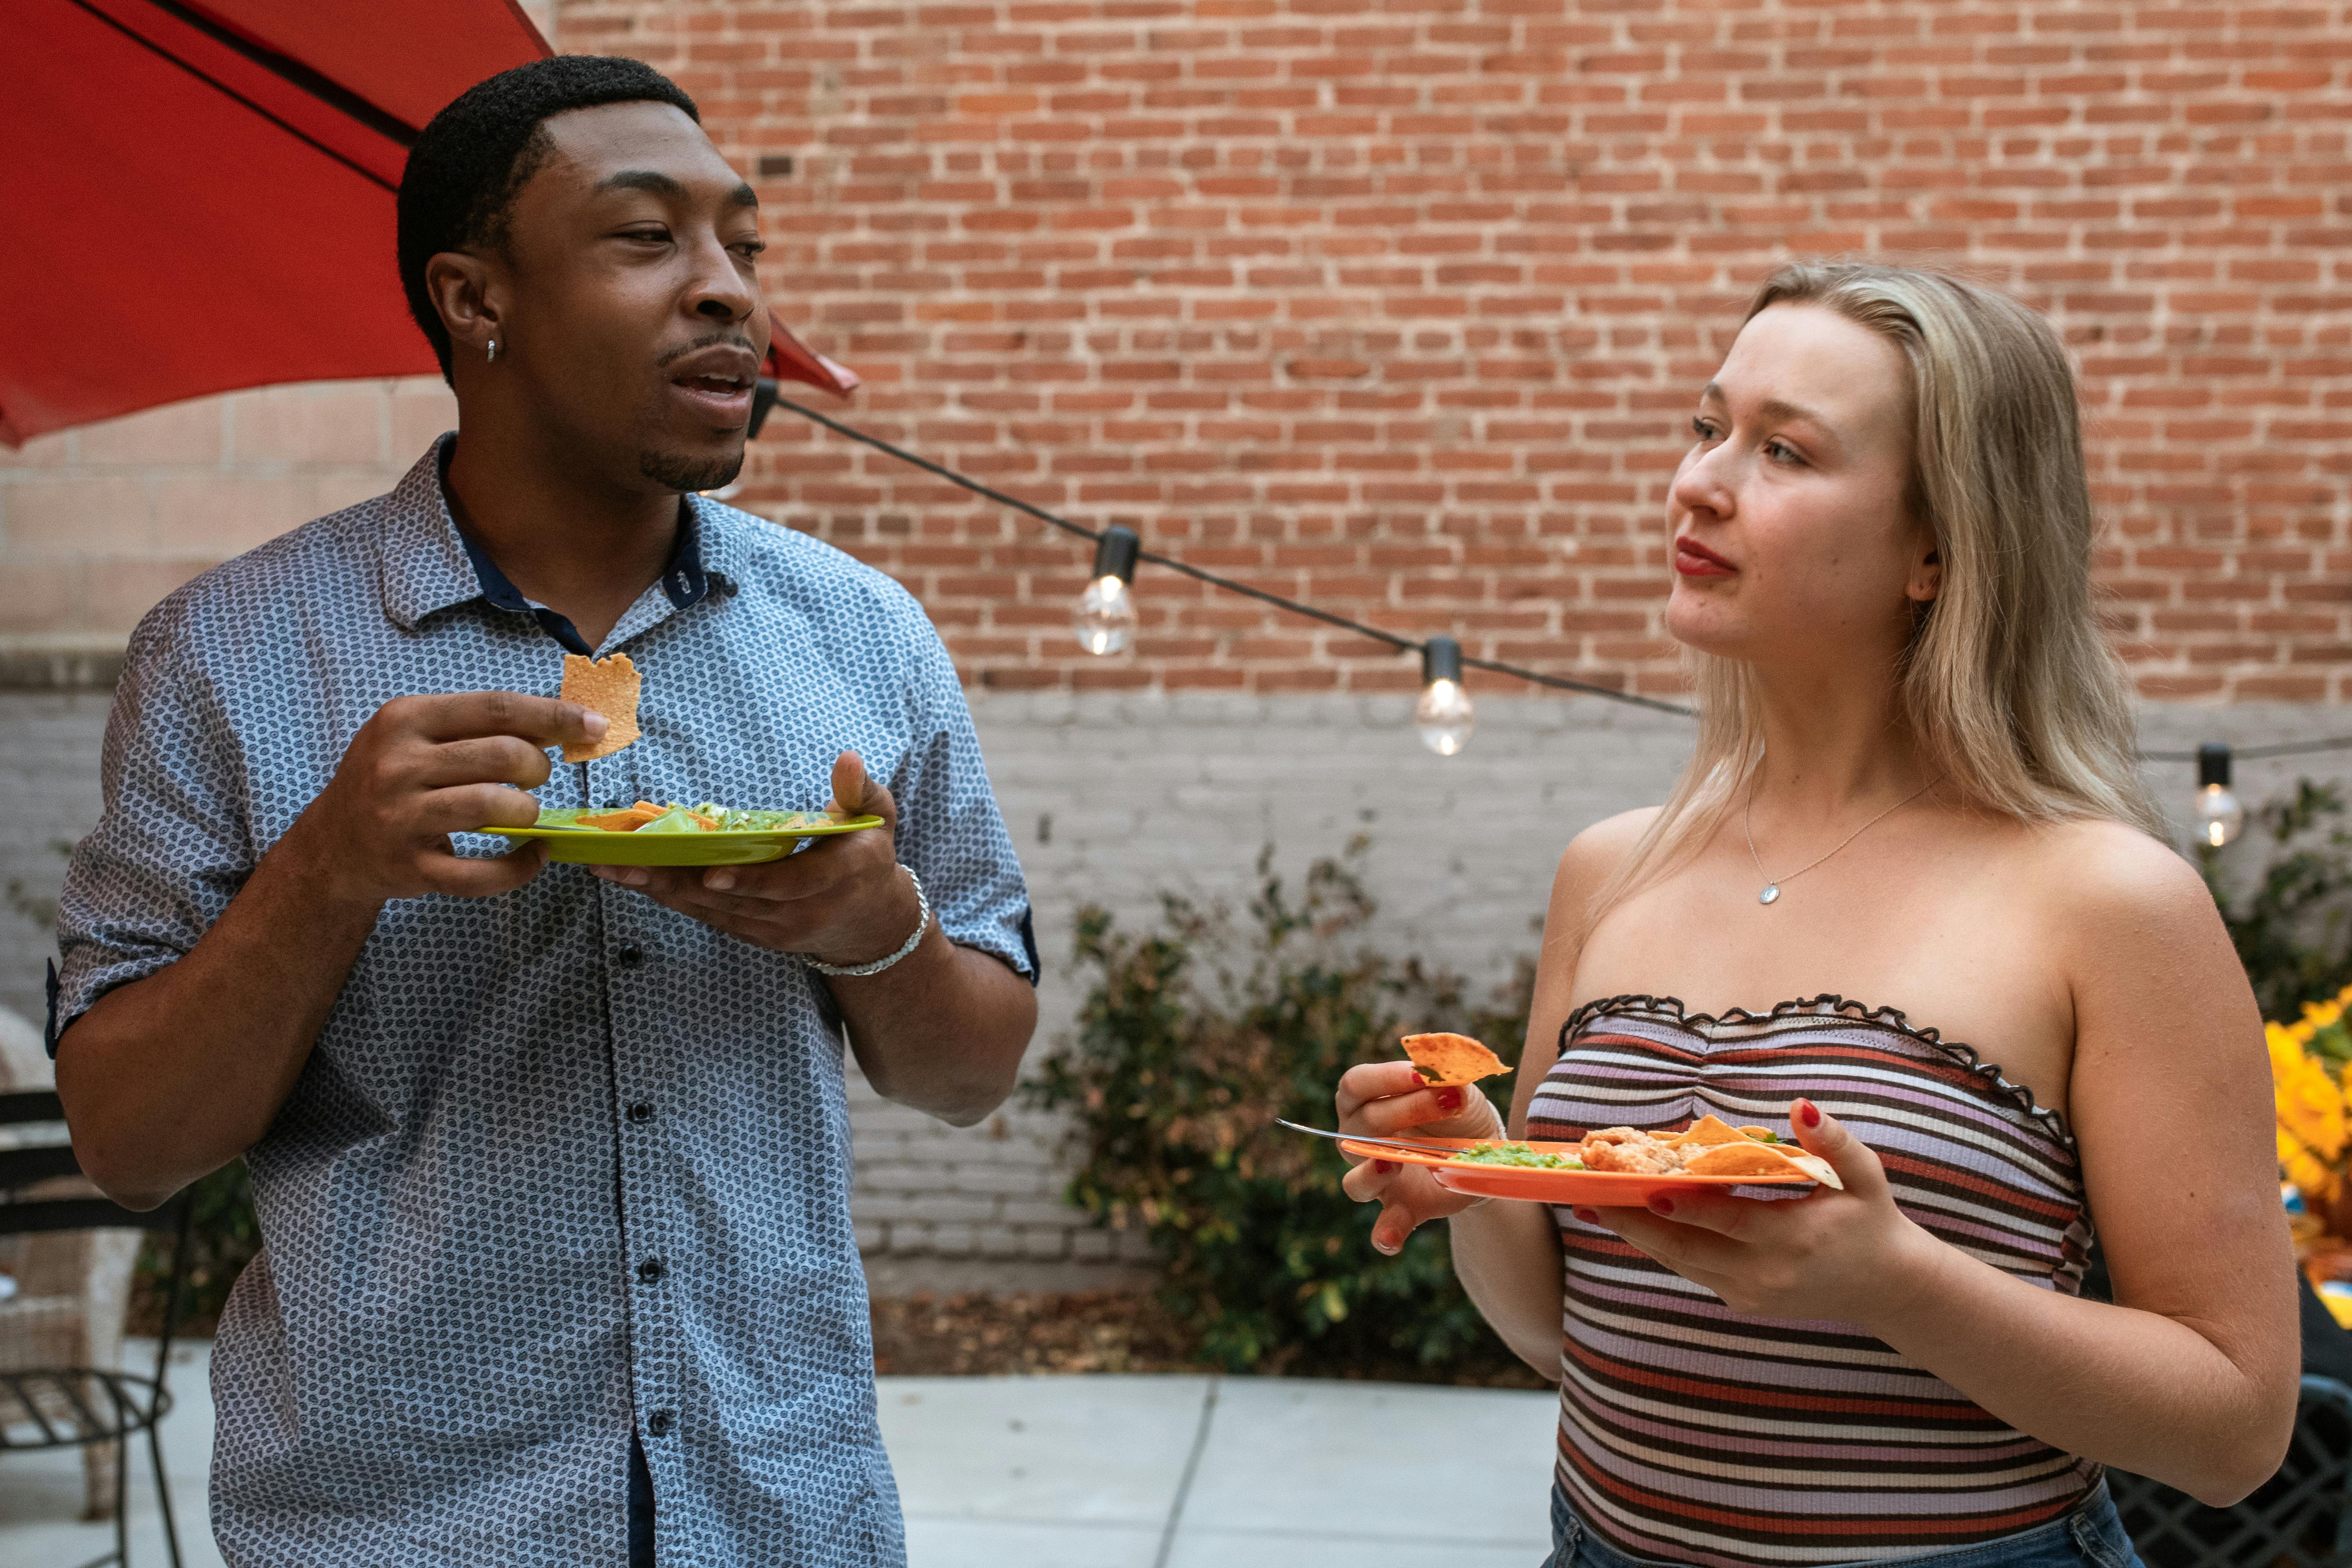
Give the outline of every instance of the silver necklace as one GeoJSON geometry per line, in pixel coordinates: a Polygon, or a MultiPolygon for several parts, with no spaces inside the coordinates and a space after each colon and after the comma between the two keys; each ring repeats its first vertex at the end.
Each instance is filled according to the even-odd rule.
{"type": "Polygon", "coordinates": [[[1758,873],[1766,881],[1757,897],[1759,904],[1770,906],[1781,896],[1781,885],[1814,868],[1841,851],[1871,827],[1935,787],[1942,779],[1939,775],[1911,795],[1889,806],[1856,829],[1831,850],[1785,878],[1774,879],[1763,869],[1752,838],[1752,806],[1755,783],[1753,779],[1743,806],[1743,834],[1758,873]]]}

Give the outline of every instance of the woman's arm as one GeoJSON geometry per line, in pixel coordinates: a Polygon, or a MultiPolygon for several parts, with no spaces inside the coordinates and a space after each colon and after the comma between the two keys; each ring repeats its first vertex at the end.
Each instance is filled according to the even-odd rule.
{"type": "Polygon", "coordinates": [[[2045,892],[2069,937],[2063,957],[2076,1024],[2068,1118],[2080,1141],[2084,1184],[2116,1295],[2115,1306],[2033,1293],[2015,1332],[1992,1333],[1997,1300],[2017,1284],[1987,1268],[1944,1272],[1955,1299],[1904,1331],[1918,1355],[1942,1332],[1938,1371],[1996,1414],[2058,1446],[2161,1479],[2218,1506],[2244,1496],[2277,1468],[2292,1431],[2300,1362],[2294,1261],[2278,1194],[2273,1099],[2259,1011],[2209,892],[2188,863],[2134,832],[2106,824],[2063,829],[2045,892]]]}
{"type": "Polygon", "coordinates": [[[2089,1200],[2116,1287],[2116,1305],[2085,1300],[2030,1285],[1936,1238],[1896,1211],[1876,1156],[1801,1101],[1795,1120],[1801,1141],[1838,1165],[1847,1187],[1795,1203],[1759,1204],[1685,1189],[1654,1199],[1653,1211],[1600,1210],[1597,1221],[1752,1316],[1851,1321],[1945,1380],[1999,1418],[2057,1447],[2158,1479],[2218,1507],[2238,1500],[2274,1472],[2289,1439],[2295,1405],[2298,1344],[2292,1256],[2278,1200],[2267,1066],[2256,1006],[2209,896],[2192,870],[2168,851],[2120,826],[2061,829],[2042,887],[2021,887],[2021,909],[2051,910],[2053,982],[2070,991],[2077,1034],[2068,1098],[2089,1200]]]}

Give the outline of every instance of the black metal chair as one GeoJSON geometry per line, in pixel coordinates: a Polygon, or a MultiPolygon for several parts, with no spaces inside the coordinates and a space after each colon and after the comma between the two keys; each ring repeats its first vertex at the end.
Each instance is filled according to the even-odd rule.
{"type": "MultiPolygon", "coordinates": [[[[164,1383],[185,1272],[192,1197],[186,1191],[150,1213],[136,1213],[99,1196],[29,1197],[26,1190],[46,1181],[82,1173],[68,1143],[0,1149],[0,1235],[118,1228],[173,1233],[174,1240],[154,1373],[151,1378],[110,1368],[63,1366],[0,1371],[0,1453],[115,1444],[114,1550],[83,1566],[127,1565],[127,1500],[131,1438],[145,1434],[172,1568],[181,1568],[182,1560],[157,1426],[173,1405],[164,1383]]],[[[0,1126],[63,1121],[62,1107],[54,1092],[0,1093],[0,1126]]]]}
{"type": "Polygon", "coordinates": [[[2125,1528],[2149,1568],[2352,1568],[2352,1389],[2331,1378],[2305,1374],[2291,1447],[2279,1471],[2252,1495],[2230,1509],[2213,1509],[2160,1482],[2110,1468],[2107,1479],[2125,1528]]]}

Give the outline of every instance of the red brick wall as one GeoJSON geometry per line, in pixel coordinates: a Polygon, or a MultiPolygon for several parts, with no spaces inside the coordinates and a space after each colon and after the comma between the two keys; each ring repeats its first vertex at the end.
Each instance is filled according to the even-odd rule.
{"type": "MultiPolygon", "coordinates": [[[[982,0],[963,5],[562,3],[560,47],[642,55],[688,85],[771,212],[769,287],[785,317],[868,378],[855,420],[1086,521],[1129,521],[1156,546],[1406,632],[1454,631],[1476,651],[1652,690],[1675,683],[1656,614],[1664,578],[1658,520],[1685,411],[1753,280],[1790,252],[1852,252],[1959,263],[2048,310],[2079,353],[2107,538],[2100,567],[2117,635],[2149,697],[2352,698],[2346,435],[2352,434],[2352,301],[2336,252],[2347,240],[2352,6],[1852,0],[982,0]]],[[[1391,654],[1145,570],[1139,655],[1093,661],[1067,641],[1066,609],[1085,574],[1081,549],[781,416],[748,499],[887,568],[920,594],[980,683],[1362,689],[1411,680],[1391,654]]]]}
{"type": "MultiPolygon", "coordinates": [[[[2108,539],[2101,566],[2118,637],[2150,697],[2352,699],[2352,555],[2343,441],[2352,424],[2352,306],[2335,251],[2349,238],[2352,5],[1969,5],[1967,0],[1190,0],[874,7],[562,0],[552,29],[561,47],[641,53],[687,81],[772,212],[770,287],[785,316],[869,378],[850,417],[1085,521],[1130,521],[1156,546],[1406,632],[1454,631],[1477,651],[1653,690],[1675,682],[1654,616],[1664,579],[1657,521],[1685,412],[1753,279],[1786,253],[1853,251],[1961,263],[2050,310],[2080,354],[2108,539]]],[[[149,414],[0,455],[0,636],[119,635],[158,594],[213,560],[390,481],[446,416],[445,395],[425,384],[278,389],[149,414]]],[[[780,415],[743,499],[891,569],[925,598],[979,682],[1318,689],[1408,686],[1412,668],[1383,650],[1145,569],[1148,635],[1136,656],[1093,661],[1066,640],[1083,549],[780,415]]]]}
{"type": "Polygon", "coordinates": [[[125,635],[158,600],[199,572],[315,517],[389,489],[436,436],[455,425],[455,404],[437,377],[280,385],[182,403],[37,438],[14,453],[0,447],[0,649],[19,640],[120,647],[125,635]]]}

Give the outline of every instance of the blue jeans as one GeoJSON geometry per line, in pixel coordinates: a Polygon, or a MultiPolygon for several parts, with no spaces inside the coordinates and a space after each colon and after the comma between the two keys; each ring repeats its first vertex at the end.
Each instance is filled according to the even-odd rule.
{"type": "MultiPolygon", "coordinates": [[[[2022,1532],[1968,1546],[1888,1560],[1886,1568],[2145,1568],[2125,1531],[2103,1480],[2074,1510],[2061,1519],[2022,1532]]],[[[1554,1550],[1541,1568],[1659,1568],[1658,1561],[1627,1556],[1602,1543],[1591,1533],[1557,1483],[1550,1497],[1554,1550]]]]}

